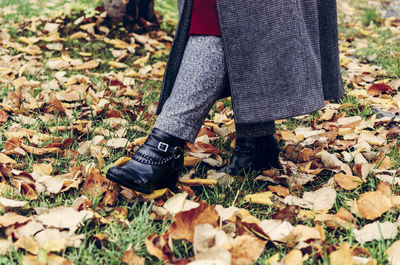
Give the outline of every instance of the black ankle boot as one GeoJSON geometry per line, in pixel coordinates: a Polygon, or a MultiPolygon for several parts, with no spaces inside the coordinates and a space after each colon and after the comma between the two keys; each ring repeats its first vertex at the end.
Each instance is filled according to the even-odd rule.
{"type": "Polygon", "coordinates": [[[176,184],[178,176],[184,165],[184,155],[183,150],[185,141],[173,136],[158,129],[154,128],[146,141],[137,151],[130,161],[123,166],[119,167],[113,167],[108,170],[106,177],[110,180],[137,191],[145,193],[150,193],[157,189],[170,187],[176,184]]]}
{"type": "Polygon", "coordinates": [[[276,168],[281,169],[282,167],[279,161],[279,146],[275,136],[272,134],[267,136],[257,137],[240,137],[236,138],[236,145],[232,153],[232,156],[229,165],[220,170],[220,171],[229,173],[231,175],[239,175],[245,171],[254,170],[266,170],[272,168],[276,168]]]}

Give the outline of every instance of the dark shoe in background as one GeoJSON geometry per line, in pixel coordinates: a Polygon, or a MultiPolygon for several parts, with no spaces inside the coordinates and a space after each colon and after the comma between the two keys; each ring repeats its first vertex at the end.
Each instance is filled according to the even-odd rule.
{"type": "Polygon", "coordinates": [[[152,193],[154,190],[173,186],[177,183],[179,174],[183,168],[184,162],[184,150],[185,141],[173,136],[158,129],[154,128],[146,141],[137,151],[130,161],[121,167],[116,166],[109,169],[106,176],[109,180],[143,193],[152,193]]]}
{"type": "Polygon", "coordinates": [[[259,137],[240,137],[236,138],[236,145],[232,153],[232,156],[229,165],[221,169],[220,172],[225,172],[231,175],[239,175],[245,172],[252,170],[258,171],[273,168],[281,169],[282,167],[279,161],[279,154],[280,150],[279,145],[274,134],[265,136],[259,137]]]}

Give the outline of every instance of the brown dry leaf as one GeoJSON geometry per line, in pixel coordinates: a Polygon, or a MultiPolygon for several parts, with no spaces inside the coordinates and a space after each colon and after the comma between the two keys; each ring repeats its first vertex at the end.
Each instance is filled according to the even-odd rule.
{"type": "Polygon", "coordinates": [[[269,238],[273,241],[280,241],[289,235],[293,228],[293,227],[289,222],[280,220],[264,220],[260,222],[259,221],[258,225],[269,238]]]}
{"type": "Polygon", "coordinates": [[[63,152],[60,148],[56,147],[44,148],[38,148],[26,145],[22,143],[21,142],[21,147],[27,152],[32,154],[42,156],[40,155],[49,154],[62,154],[63,152]]]}
{"type": "Polygon", "coordinates": [[[97,68],[99,64],[99,62],[94,60],[89,61],[75,66],[74,69],[75,70],[85,70],[97,68]]]}
{"type": "Polygon", "coordinates": [[[295,242],[303,242],[307,241],[311,239],[323,240],[325,239],[325,235],[324,231],[322,227],[318,225],[315,227],[310,227],[303,225],[296,225],[291,231],[289,235],[285,238],[283,240],[290,244],[294,243],[295,242]]]}
{"type": "Polygon", "coordinates": [[[149,236],[148,236],[145,241],[146,248],[149,254],[150,254],[165,262],[170,262],[174,256],[172,251],[170,247],[169,248],[168,240],[169,234],[157,235],[158,234],[153,234],[149,236]]]}
{"type": "Polygon", "coordinates": [[[260,239],[254,236],[248,235],[242,235],[235,238],[232,243],[232,247],[230,250],[232,257],[232,265],[244,265],[253,264],[259,257],[263,252],[265,247],[266,241],[260,239]]]}
{"type": "Polygon", "coordinates": [[[337,228],[342,229],[343,227],[346,229],[354,228],[358,227],[354,224],[355,219],[353,215],[345,209],[341,207],[338,212],[334,215],[324,213],[320,213],[315,216],[314,221],[315,224],[320,224],[325,223],[326,226],[332,228],[337,228]]]}
{"type": "Polygon", "coordinates": [[[346,265],[353,264],[353,254],[347,242],[344,242],[339,248],[339,249],[333,252],[329,255],[330,263],[332,265],[346,265]]]}
{"type": "Polygon", "coordinates": [[[390,264],[395,265],[400,265],[400,241],[396,241],[384,252],[387,254],[390,264]]]}
{"type": "Polygon", "coordinates": [[[374,167],[377,169],[383,169],[383,170],[392,168],[395,164],[395,160],[394,162],[390,157],[386,156],[383,156],[383,158],[379,158],[375,163],[376,166],[374,167]]]}
{"type": "Polygon", "coordinates": [[[303,195],[303,200],[307,201],[313,205],[311,209],[315,210],[319,210],[330,209],[332,208],[336,200],[337,194],[334,188],[332,187],[324,187],[312,192],[305,192],[303,195]]]}
{"type": "Polygon", "coordinates": [[[274,186],[270,186],[272,185],[268,186],[268,189],[272,192],[276,193],[278,196],[282,196],[285,197],[289,195],[290,194],[289,189],[280,185],[274,186]]]}
{"type": "Polygon", "coordinates": [[[36,216],[37,220],[41,222],[46,226],[50,227],[59,228],[69,229],[71,234],[81,225],[83,221],[93,218],[93,212],[85,210],[78,211],[71,207],[57,207],[52,209],[51,209],[46,213],[40,214],[36,216]]]}
{"type": "Polygon", "coordinates": [[[302,253],[301,251],[297,249],[293,249],[284,257],[283,262],[284,265],[302,265],[303,263],[302,257],[303,259],[302,253]]]}
{"type": "Polygon", "coordinates": [[[39,174],[40,175],[49,175],[53,172],[53,168],[51,164],[34,164],[33,167],[33,172],[35,172],[39,174]]]}
{"type": "Polygon", "coordinates": [[[199,207],[192,209],[188,211],[180,212],[174,216],[174,221],[170,227],[168,231],[172,238],[177,239],[185,239],[189,241],[189,242],[193,242],[194,232],[194,228],[199,224],[207,223],[217,227],[219,218],[218,212],[215,210],[215,206],[210,205],[204,202],[200,202],[199,207]]]}
{"type": "Polygon", "coordinates": [[[14,208],[19,208],[24,207],[27,203],[28,202],[13,200],[14,199],[9,199],[4,197],[0,197],[0,207],[7,208],[5,209],[14,208]]]}
{"type": "Polygon", "coordinates": [[[98,194],[98,195],[102,194],[108,189],[107,184],[109,182],[104,175],[102,175],[100,171],[95,168],[90,170],[88,174],[82,187],[82,190],[88,194],[98,194]]]}
{"type": "Polygon", "coordinates": [[[145,259],[146,258],[137,256],[137,255],[133,249],[129,249],[131,250],[126,250],[123,255],[121,259],[122,262],[124,262],[129,265],[144,265],[145,263],[145,259]]]}
{"type": "Polygon", "coordinates": [[[8,114],[2,109],[0,109],[0,123],[6,122],[8,119],[8,114]]]}
{"type": "Polygon", "coordinates": [[[305,162],[311,160],[315,155],[315,151],[309,148],[304,148],[306,149],[302,149],[299,153],[298,161],[299,160],[301,162],[305,162]]]}
{"type": "Polygon", "coordinates": [[[19,238],[14,244],[14,246],[18,249],[24,249],[30,253],[34,255],[37,255],[39,251],[40,246],[39,245],[33,238],[29,237],[21,237],[23,238],[19,238]]]}
{"type": "Polygon", "coordinates": [[[13,159],[2,153],[0,153],[0,163],[5,164],[16,164],[17,162],[13,159]]]}
{"type": "Polygon", "coordinates": [[[19,224],[19,225],[27,223],[31,218],[19,215],[15,213],[11,212],[9,213],[7,213],[1,216],[0,217],[0,226],[3,227],[8,227],[12,225],[19,224]]]}
{"type": "Polygon", "coordinates": [[[361,194],[359,198],[356,202],[357,209],[361,213],[363,217],[369,220],[373,220],[381,216],[386,212],[393,206],[391,200],[379,191],[375,191],[373,192],[368,192],[361,194]]]}
{"type": "Polygon", "coordinates": [[[387,222],[381,223],[379,221],[366,225],[358,231],[357,229],[353,230],[354,234],[355,237],[358,242],[362,244],[375,240],[388,239],[392,239],[396,237],[398,233],[397,225],[395,223],[387,222]]]}
{"type": "Polygon", "coordinates": [[[337,184],[341,187],[346,190],[353,190],[360,186],[362,184],[362,180],[358,177],[352,176],[346,174],[340,173],[336,174],[335,174],[334,178],[337,184]]]}
{"type": "Polygon", "coordinates": [[[11,240],[10,241],[5,239],[0,239],[0,255],[5,255],[10,251],[12,251],[13,244],[11,240]]]}
{"type": "Polygon", "coordinates": [[[273,204],[270,198],[273,196],[273,193],[270,191],[266,192],[265,192],[254,194],[250,194],[245,196],[243,199],[247,202],[259,204],[266,205],[271,205],[273,204]]]}

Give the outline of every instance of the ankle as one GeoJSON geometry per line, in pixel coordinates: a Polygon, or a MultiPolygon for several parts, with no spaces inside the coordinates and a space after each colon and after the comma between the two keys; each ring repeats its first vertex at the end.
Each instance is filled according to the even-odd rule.
{"type": "Polygon", "coordinates": [[[168,133],[161,130],[157,128],[153,128],[153,130],[149,137],[151,136],[158,140],[159,141],[164,142],[167,144],[171,146],[176,147],[184,148],[186,141],[168,133]]]}

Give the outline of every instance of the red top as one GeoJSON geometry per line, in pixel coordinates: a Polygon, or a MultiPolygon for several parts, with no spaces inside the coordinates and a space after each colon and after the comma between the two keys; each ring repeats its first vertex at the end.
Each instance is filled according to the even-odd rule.
{"type": "Polygon", "coordinates": [[[191,22],[189,33],[189,35],[204,35],[221,36],[218,19],[216,3],[216,0],[194,0],[193,7],[191,22]]]}

